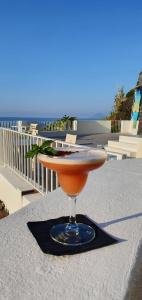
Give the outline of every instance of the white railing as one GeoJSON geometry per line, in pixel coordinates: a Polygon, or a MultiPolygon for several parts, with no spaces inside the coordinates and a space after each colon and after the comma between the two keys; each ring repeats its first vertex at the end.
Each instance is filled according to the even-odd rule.
{"type": "Polygon", "coordinates": [[[31,122],[32,123],[36,123],[40,125],[42,127],[44,127],[49,124],[49,121],[47,120],[42,120],[38,119],[34,118],[36,119],[32,119],[28,118],[30,119],[21,120],[21,121],[11,119],[7,120],[5,119],[1,120],[0,118],[0,127],[5,128],[13,129],[12,128],[12,126],[16,126],[19,124],[17,124],[19,121],[23,123],[24,127],[25,125],[29,126],[31,122]]]}
{"type": "MultiPolygon", "coordinates": [[[[24,133],[20,133],[16,131],[5,128],[0,128],[0,162],[3,166],[11,168],[14,171],[19,175],[23,177],[26,181],[30,182],[35,188],[35,189],[44,194],[48,194],[48,191],[52,191],[57,188],[58,184],[57,178],[57,174],[53,171],[45,168],[39,163],[36,158],[32,159],[33,158],[25,158],[26,152],[30,150],[33,144],[41,145],[45,141],[50,139],[38,136],[33,136],[29,134],[24,133]]],[[[79,145],[75,145],[52,139],[54,147],[61,147],[65,146],[80,147],[79,145]]]]}
{"type": "Polygon", "coordinates": [[[36,119],[28,119],[23,121],[21,120],[18,121],[14,120],[0,120],[0,127],[5,128],[13,129],[18,131],[19,126],[20,128],[24,127],[28,130],[30,126],[31,122],[33,125],[33,123],[38,124],[38,130],[43,131],[48,131],[46,132],[55,131],[76,131],[77,129],[77,120],[75,120],[71,122],[70,121],[66,122],[61,122],[60,120],[52,121],[36,119]],[[22,124],[17,124],[20,122],[22,124]]]}

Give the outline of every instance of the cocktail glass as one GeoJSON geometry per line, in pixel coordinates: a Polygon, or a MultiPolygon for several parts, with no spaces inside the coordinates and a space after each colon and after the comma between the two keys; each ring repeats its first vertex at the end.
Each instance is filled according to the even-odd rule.
{"type": "Polygon", "coordinates": [[[59,184],[63,190],[67,195],[72,204],[72,208],[70,214],[68,223],[60,224],[55,224],[51,229],[50,234],[53,240],[57,242],[65,245],[76,246],[86,244],[92,241],[95,237],[95,233],[94,229],[90,226],[86,224],[81,223],[77,223],[76,218],[76,205],[77,197],[85,185],[88,175],[89,171],[94,170],[102,166],[106,159],[106,152],[103,150],[91,148],[87,149],[71,148],[60,148],[64,151],[73,151],[72,154],[59,157],[55,156],[53,157],[42,154],[39,154],[38,157],[39,162],[43,164],[44,167],[51,169],[57,172],[59,184]]]}

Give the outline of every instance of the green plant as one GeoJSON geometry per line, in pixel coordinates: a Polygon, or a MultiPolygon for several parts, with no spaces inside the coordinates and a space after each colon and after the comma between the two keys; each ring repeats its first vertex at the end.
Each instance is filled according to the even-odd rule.
{"type": "MultiPolygon", "coordinates": [[[[70,151],[56,150],[55,148],[51,147],[51,144],[54,142],[51,140],[50,140],[43,142],[44,143],[40,146],[35,144],[33,144],[31,150],[29,150],[26,154],[26,158],[32,158],[36,157],[39,153],[50,156],[60,156],[69,155],[74,152],[70,151]]],[[[74,151],[76,152],[78,151],[74,151]]]]}
{"type": "Polygon", "coordinates": [[[31,150],[29,150],[26,154],[26,158],[33,158],[33,157],[38,155],[39,153],[54,156],[52,155],[56,155],[58,151],[56,150],[52,147],[51,146],[51,145],[53,141],[51,140],[47,140],[49,141],[42,142],[44,143],[40,146],[36,144],[33,144],[31,150]]]}

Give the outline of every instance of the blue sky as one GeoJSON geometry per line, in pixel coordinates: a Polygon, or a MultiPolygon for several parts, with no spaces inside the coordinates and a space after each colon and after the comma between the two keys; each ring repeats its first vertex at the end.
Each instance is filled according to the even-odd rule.
{"type": "Polygon", "coordinates": [[[0,116],[57,116],[65,114],[87,116],[91,116],[99,112],[104,113],[110,111],[113,104],[114,96],[118,89],[123,86],[127,92],[137,81],[138,74],[142,69],[142,40],[141,36],[142,20],[142,1],[121,1],[104,0],[100,1],[88,0],[0,0],[0,116]]]}

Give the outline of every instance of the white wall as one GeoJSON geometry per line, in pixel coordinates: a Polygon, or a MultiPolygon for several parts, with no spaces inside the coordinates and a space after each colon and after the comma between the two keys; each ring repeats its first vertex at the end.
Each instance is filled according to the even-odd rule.
{"type": "Polygon", "coordinates": [[[124,134],[130,133],[130,121],[121,121],[121,133],[124,134]]]}
{"type": "Polygon", "coordinates": [[[131,121],[122,120],[124,121],[121,121],[121,133],[124,134],[130,134],[137,135],[138,129],[139,121],[137,121],[136,128],[133,128],[133,121],[129,120],[131,121]]]}
{"type": "Polygon", "coordinates": [[[8,182],[8,180],[4,178],[4,177],[1,173],[0,175],[0,198],[4,203],[5,204],[7,209],[8,209],[10,214],[13,213],[22,207],[22,205],[21,192],[8,182]]]}
{"type": "Polygon", "coordinates": [[[15,212],[23,207],[27,205],[31,202],[41,197],[39,193],[34,193],[30,194],[22,195],[22,191],[29,191],[30,187],[32,189],[34,188],[22,178],[18,176],[13,172],[7,168],[0,167],[0,198],[4,203],[10,214],[11,214],[15,212]]]}
{"type": "Polygon", "coordinates": [[[111,131],[111,121],[103,120],[78,120],[77,125],[77,134],[88,134],[105,133],[110,133],[111,131]]]}

